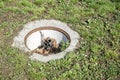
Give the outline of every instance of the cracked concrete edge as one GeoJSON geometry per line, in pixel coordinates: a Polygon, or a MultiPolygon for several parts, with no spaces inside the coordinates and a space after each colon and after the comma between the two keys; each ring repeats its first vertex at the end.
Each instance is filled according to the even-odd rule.
{"type": "Polygon", "coordinates": [[[30,59],[35,60],[36,60],[44,62],[48,62],[50,60],[60,59],[64,57],[68,51],[69,52],[74,50],[78,47],[75,46],[78,45],[80,36],[79,35],[79,34],[70,28],[66,23],[56,20],[49,20],[43,19],[45,20],[38,20],[30,22],[24,25],[23,29],[21,30],[17,36],[13,39],[13,43],[12,46],[28,52],[30,52],[25,46],[24,42],[24,38],[27,33],[36,28],[40,27],[51,26],[63,29],[65,31],[70,35],[71,41],[70,45],[66,50],[56,54],[51,54],[47,56],[44,56],[39,54],[33,53],[30,57],[30,59]]]}

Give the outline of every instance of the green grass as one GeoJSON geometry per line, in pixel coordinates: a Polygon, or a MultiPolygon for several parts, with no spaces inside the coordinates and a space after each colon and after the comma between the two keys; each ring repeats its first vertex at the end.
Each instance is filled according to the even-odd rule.
{"type": "Polygon", "coordinates": [[[44,79],[51,80],[119,80],[120,76],[120,1],[118,0],[1,0],[0,3],[0,80],[46,80],[44,79]],[[52,61],[45,63],[44,63],[37,61],[33,61],[29,59],[27,53],[24,52],[18,49],[11,47],[12,41],[13,39],[23,27],[24,24],[30,21],[36,20],[39,19],[54,19],[59,20],[65,22],[74,30],[78,32],[81,37],[80,42],[80,47],[76,50],[73,52],[69,52],[63,59],[52,61]]]}

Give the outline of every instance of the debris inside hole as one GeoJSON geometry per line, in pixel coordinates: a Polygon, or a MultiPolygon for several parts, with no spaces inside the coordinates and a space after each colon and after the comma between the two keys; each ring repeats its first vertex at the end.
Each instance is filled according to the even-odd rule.
{"type": "Polygon", "coordinates": [[[41,45],[40,45],[35,49],[31,52],[34,53],[34,52],[40,54],[47,55],[51,53],[54,53],[55,54],[64,50],[69,46],[69,41],[66,42],[62,41],[61,40],[60,44],[57,44],[57,41],[53,38],[48,37],[46,38],[42,41],[41,45]]]}

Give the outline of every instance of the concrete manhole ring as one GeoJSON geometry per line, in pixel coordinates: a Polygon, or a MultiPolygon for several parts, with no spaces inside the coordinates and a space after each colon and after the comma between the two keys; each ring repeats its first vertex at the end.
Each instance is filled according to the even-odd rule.
{"type": "Polygon", "coordinates": [[[27,52],[31,52],[31,50],[35,48],[37,44],[38,47],[38,44],[40,45],[42,45],[36,42],[38,41],[39,43],[38,39],[40,40],[41,39],[39,35],[39,38],[37,34],[40,34],[42,32],[43,35],[44,33],[45,37],[51,37],[55,38],[57,44],[60,43],[61,40],[68,41],[66,40],[70,41],[70,43],[68,47],[63,51],[60,52],[56,54],[52,54],[45,56],[40,54],[34,53],[30,56],[30,59],[35,60],[41,61],[43,62],[47,62],[51,60],[59,59],[63,58],[66,54],[68,52],[72,51],[76,49],[79,42],[79,38],[80,38],[79,34],[71,29],[67,24],[57,20],[38,20],[30,22],[26,24],[25,24],[23,28],[13,40],[13,42],[12,46],[20,49],[27,52]],[[34,46],[32,47],[27,47],[31,45],[32,45],[34,46]],[[28,39],[28,44],[27,42],[28,39]]]}

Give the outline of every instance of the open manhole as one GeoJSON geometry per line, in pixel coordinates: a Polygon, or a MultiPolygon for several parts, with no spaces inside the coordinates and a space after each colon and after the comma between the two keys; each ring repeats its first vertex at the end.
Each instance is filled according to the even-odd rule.
{"type": "Polygon", "coordinates": [[[79,34],[70,28],[66,23],[56,20],[34,20],[36,21],[29,22],[24,25],[23,29],[19,32],[17,36],[14,37],[12,46],[18,48],[23,51],[31,53],[33,53],[28,57],[32,60],[36,60],[44,62],[47,62],[51,60],[60,59],[64,57],[68,52],[73,51],[77,48],[78,48],[79,38],[80,38],[79,34]]]}
{"type": "Polygon", "coordinates": [[[34,29],[27,34],[24,39],[25,45],[31,52],[32,53],[42,54],[43,55],[56,54],[66,49],[69,45],[71,40],[69,34],[65,31],[62,29],[56,27],[46,26],[44,27],[39,27],[35,29],[34,29]]]}

